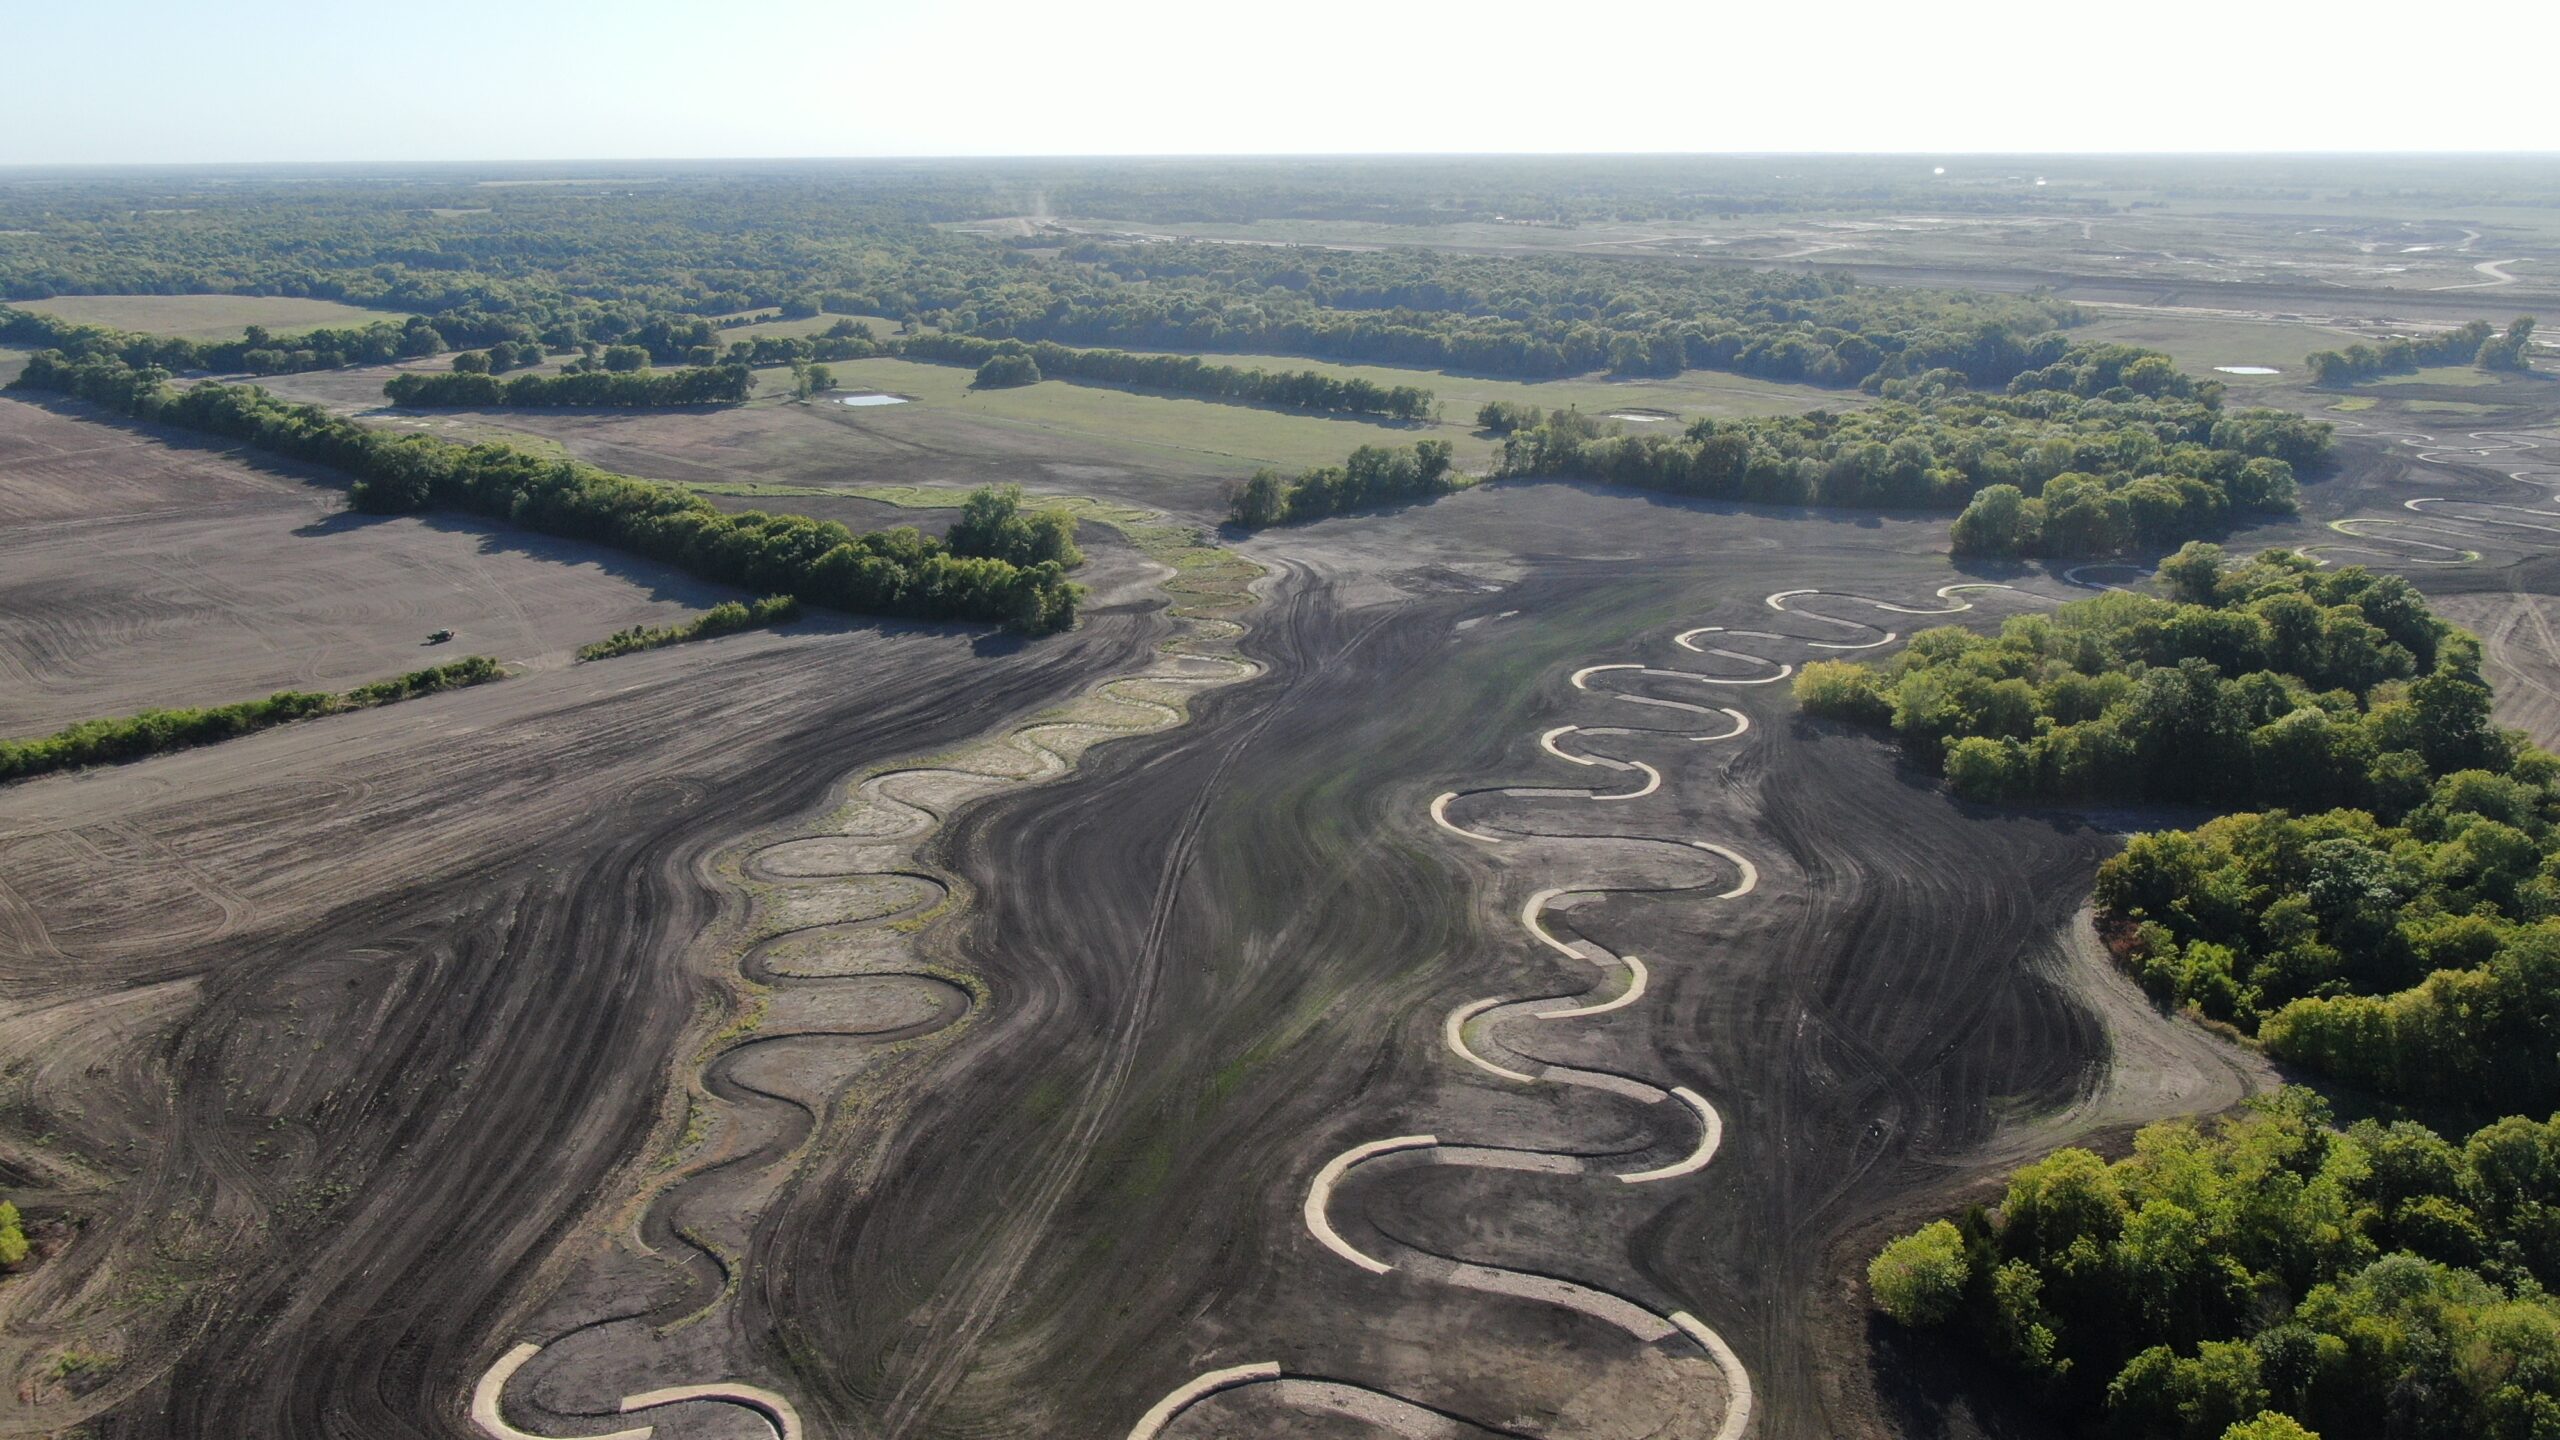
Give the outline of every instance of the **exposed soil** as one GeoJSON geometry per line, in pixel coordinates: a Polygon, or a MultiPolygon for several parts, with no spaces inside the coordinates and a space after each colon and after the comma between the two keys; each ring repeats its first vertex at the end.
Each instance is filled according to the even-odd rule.
{"type": "MultiPolygon", "coordinates": [[[[7,1076],[0,1153],[11,1195],[35,1217],[73,1216],[78,1235],[33,1274],[0,1290],[1,1369],[24,1377],[73,1346],[115,1362],[85,1397],[33,1387],[0,1404],[0,1434],[53,1433],[83,1420],[99,1435],[456,1435],[490,1336],[597,1197],[614,1193],[660,1120],[679,1035],[713,1020],[714,990],[685,960],[718,903],[700,867],[741,832],[804,808],[848,767],[943,746],[1146,659],[1161,605],[1124,598],[1150,568],[1110,542],[1092,546],[1100,602],[1077,634],[1031,646],[965,628],[816,623],[577,666],[97,771],[0,788],[0,1074],[7,1076]]],[[[575,567],[530,555],[496,577],[524,605],[575,567]]],[[[272,482],[190,455],[183,474],[264,505],[272,482]]],[[[204,546],[264,546],[263,532],[216,528],[204,546]]],[[[470,560],[469,534],[409,527],[470,560]]],[[[648,602],[627,579],[598,578],[630,607],[648,602]]],[[[229,549],[203,548],[198,563],[242,565],[229,549]]]]}
{"type": "Polygon", "coordinates": [[[140,431],[0,399],[0,733],[15,736],[150,707],[220,704],[283,689],[338,689],[465,654],[488,654],[510,663],[563,664],[579,645],[633,624],[663,624],[726,598],[729,592],[628,555],[495,525],[442,519],[370,517],[345,512],[343,488],[279,467],[256,468],[211,448],[178,448],[140,431]],[[446,645],[425,643],[437,628],[456,632],[446,645]]]}
{"type": "MultiPolygon", "coordinates": [[[[1691,1317],[1732,1347],[1764,1438],[1970,1425],[1864,1328],[1852,1275],[1879,1231],[2062,1139],[2224,1105],[2273,1077],[2150,1008],[2090,944],[2081,907],[2094,865],[2142,818],[1965,807],[1872,738],[1794,716],[1781,683],[1717,686],[1939,620],[1978,625],[2085,593],[2040,569],[1950,573],[1941,518],[1773,514],[1545,484],[1485,487],[1429,506],[1267,533],[1247,547],[1275,571],[1240,643],[1259,674],[1197,696],[1184,726],[1086,748],[993,791],[944,753],[1150,664],[1167,629],[1149,565],[1088,529],[1096,603],[1075,635],[1027,645],[954,629],[819,623],[570,668],[0,793],[0,1073],[8,1076],[0,1168],[31,1214],[82,1228],[0,1304],[17,1374],[76,1344],[121,1359],[96,1390],[0,1404],[0,1433],[468,1435],[472,1389],[519,1340],[545,1347],[503,1394],[510,1421],[556,1434],[624,1428],[616,1397],[705,1382],[784,1397],[810,1435],[1116,1435],[1204,1371],[1276,1364],[1278,1379],[1218,1392],[1171,1415],[1165,1433],[1713,1434],[1738,1394],[1714,1353],[1483,1279],[1504,1271],[1691,1317]],[[1606,957],[1643,957],[1641,1000],[1554,1024],[1495,1017],[1467,1034],[1495,1066],[1612,1074],[1701,1096],[1719,1117],[1711,1163],[1630,1185],[1699,1151],[1698,1112],[1591,1083],[1518,1084],[1448,1048],[1449,1012],[1480,997],[1613,997],[1606,957]],[[1346,1170],[1321,1211],[1372,1272],[1309,1230],[1309,1186],[1352,1146],[1417,1135],[1589,1160],[1567,1169],[1410,1161],[1346,1170]],[[846,798],[889,763],[910,776],[871,822],[846,798]]],[[[33,524],[190,525],[196,564],[243,566],[271,535],[227,516],[317,500],[301,479],[14,405],[0,444],[121,447],[105,483],[0,481],[33,524]]],[[[2537,560],[2521,552],[2429,575],[2492,617],[2491,661],[2553,687],[2537,560]]],[[[672,1399],[645,1417],[668,1440],[770,1433],[752,1402],[672,1399]]],[[[2314,498],[2315,522],[2393,492],[2403,456],[2367,445],[2314,498]]],[[[488,530],[407,523],[303,538],[320,548],[398,533],[485,563],[488,530]]],[[[489,584],[519,602],[588,562],[528,548],[489,584]]],[[[600,571],[585,583],[654,604],[632,574],[600,571]]],[[[326,617],[268,632],[287,650],[326,617]]]]}

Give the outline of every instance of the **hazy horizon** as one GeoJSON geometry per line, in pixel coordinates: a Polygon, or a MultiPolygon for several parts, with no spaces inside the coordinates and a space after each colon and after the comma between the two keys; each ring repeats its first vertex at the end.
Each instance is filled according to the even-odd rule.
{"type": "Polygon", "coordinates": [[[2460,28],[2370,40],[2280,15],[2184,1],[2156,7],[2130,32],[2117,14],[2074,13],[2000,0],[1954,14],[1851,4],[1817,32],[1800,17],[1664,4],[1624,7],[1581,29],[1523,5],[1299,6],[1284,24],[1144,0],[1100,14],[1004,1],[946,13],[866,3],[765,0],[706,13],[671,0],[529,6],[460,0],[435,12],[431,30],[385,27],[380,12],[306,0],[264,6],[254,27],[228,12],[161,0],[112,1],[12,18],[32,125],[0,137],[0,166],[615,163],[728,161],[1542,155],[2528,155],[2560,150],[2560,131],[2527,86],[2478,75],[2481,46],[2535,27],[2540,7],[2504,0],[2470,8],[2460,28]],[[498,37],[466,51],[436,44],[442,34],[498,37]]]}

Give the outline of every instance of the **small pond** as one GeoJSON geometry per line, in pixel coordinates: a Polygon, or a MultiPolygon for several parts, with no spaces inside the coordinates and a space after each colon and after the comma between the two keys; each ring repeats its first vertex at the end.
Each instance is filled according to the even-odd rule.
{"type": "Polygon", "coordinates": [[[894,405],[909,403],[907,397],[882,393],[872,393],[838,397],[837,402],[842,405],[860,407],[868,407],[894,405]]]}

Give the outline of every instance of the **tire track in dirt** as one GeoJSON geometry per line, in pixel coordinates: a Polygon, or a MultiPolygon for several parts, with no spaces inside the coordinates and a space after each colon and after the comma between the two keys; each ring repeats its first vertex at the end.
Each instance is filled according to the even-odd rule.
{"type": "MultiPolygon", "coordinates": [[[[1649,1164],[1660,1142],[1633,1153],[1454,1143],[1426,1133],[1359,1142],[1326,1162],[1308,1185],[1303,1206],[1304,1227],[1331,1254],[1376,1276],[1403,1268],[1428,1281],[1565,1308],[1615,1326],[1643,1346],[1692,1346],[1711,1362],[1721,1383],[1713,1440],[1738,1440],[1752,1425],[1753,1389],[1749,1373],[1726,1340],[1684,1309],[1662,1313],[1621,1295],[1557,1275],[1464,1261],[1375,1226],[1365,1246],[1345,1237],[1332,1218],[1337,1195],[1362,1175],[1380,1177],[1426,1164],[1563,1175],[1611,1176],[1628,1185],[1670,1180],[1705,1171],[1722,1143],[1725,1122],[1711,1101],[1684,1085],[1663,1086],[1616,1071],[1550,1063],[1505,1045],[1498,1032],[1507,1022],[1580,1020],[1621,1010],[1643,998],[1649,975],[1642,961],[1585,937],[1561,938],[1547,923],[1548,910],[1615,894],[1679,894],[1732,882],[1708,899],[1738,901],[1758,888],[1758,867],[1721,843],[1631,834],[1555,833],[1516,827],[1501,835],[1451,818],[1450,806],[1476,796],[1603,803],[1643,799],[1660,788],[1664,776],[1645,761],[1601,753],[1575,754],[1556,743],[1566,734],[1673,737],[1693,742],[1735,740],[1751,728],[1747,715],[1681,703],[1679,708],[1733,720],[1732,727],[1691,732],[1565,725],[1541,733],[1539,749],[1570,764],[1643,772],[1647,781],[1635,790],[1511,786],[1444,792],[1428,803],[1434,826],[1480,847],[1561,839],[1585,848],[1597,842],[1704,852],[1723,864],[1683,883],[1644,885],[1594,882],[1538,889],[1522,905],[1517,921],[1536,945],[1602,971],[1589,987],[1569,994],[1496,995],[1465,1002],[1449,1012],[1441,1030],[1445,1049],[1474,1069],[1504,1084],[1558,1083],[1608,1093],[1651,1108],[1675,1101],[1695,1118],[1697,1138],[1684,1155],[1649,1164]]],[[[1602,674],[1716,686],[1758,686],[1788,678],[1793,665],[1695,640],[1711,632],[1835,651],[1874,649],[1899,637],[1879,624],[1788,607],[1789,599],[1819,595],[1909,617],[1951,615],[1975,608],[1957,592],[2012,589],[1997,583],[1942,586],[1937,607],[1909,606],[1846,592],[1805,589],[1776,592],[1763,600],[1770,610],[1881,638],[1846,642],[1711,626],[1683,630],[1672,638],[1682,649],[1775,673],[1732,675],[1660,668],[1633,662],[1597,662],[1571,672],[1569,687],[1637,704],[1663,704],[1655,697],[1600,690],[1590,680],[1602,674]]],[[[1259,1361],[1204,1371],[1157,1401],[1129,1431],[1130,1440],[1154,1440],[1212,1396],[1290,1385],[1292,1398],[1312,1398],[1333,1389],[1376,1398],[1381,1408],[1364,1418],[1403,1435],[1435,1434],[1432,1423],[1479,1424],[1376,1389],[1321,1375],[1294,1375],[1277,1362],[1259,1361]]],[[[1874,1075],[1891,1076],[1887,1061],[1834,1030],[1874,1075]]]]}
{"type": "MultiPolygon", "coordinates": [[[[961,1026],[985,999],[983,986],[968,975],[923,965],[903,942],[888,946],[899,958],[825,974],[775,963],[786,954],[828,961],[831,946],[913,927],[956,908],[953,881],[929,868],[921,854],[957,809],[992,793],[1056,779],[1095,744],[1179,725],[1192,695],[1254,676],[1259,668],[1225,652],[1241,628],[1230,621],[1190,612],[1151,665],[953,755],[861,772],[841,783],[843,797],[820,830],[753,842],[737,865],[738,877],[757,893],[751,943],[738,962],[752,1001],[749,1015],[713,1039],[696,1069],[697,1099],[712,1103],[723,1144],[687,1144],[692,1158],[643,1193],[633,1244],[683,1273],[684,1283],[651,1307],[576,1324],[547,1345],[524,1342],[497,1358],[475,1389],[475,1419],[494,1440],[512,1440],[501,1414],[506,1383],[542,1351],[572,1338],[609,1346],[616,1327],[645,1328],[661,1336],[725,1310],[738,1293],[754,1234],[828,1126],[845,1078],[829,1077],[793,1093],[749,1079],[743,1068],[784,1046],[841,1046],[872,1052],[902,1051],[961,1026]],[[789,1026],[767,1022],[768,1003],[821,987],[892,982],[933,1013],[926,1019],[866,1028],[789,1026]],[[864,913],[800,924],[802,901],[854,905],[864,913]],[[705,1233],[713,1218],[751,1230],[727,1246],[705,1233]],[[911,892],[898,904],[877,903],[862,889],[886,882],[911,892]]],[[[696,1401],[742,1405],[766,1415],[785,1440],[796,1440],[805,1425],[794,1403],[779,1391],[724,1381],[624,1394],[618,1412],[696,1401]]],[[[943,1355],[962,1365],[1023,1256],[996,1259],[956,1320],[943,1355]]],[[[1036,1220],[1074,1178],[1088,1144],[1063,1142],[1041,1161],[1024,1213],[1036,1220]]],[[[887,1407],[887,1424],[932,1406],[955,1372],[947,1366],[917,1373],[887,1407]]],[[[1088,1111],[1107,1110],[1114,1075],[1096,1074],[1088,1111]]],[[[1184,845],[1168,865],[1166,893],[1190,860],[1184,845]]],[[[603,1411],[560,1409],[557,1413],[591,1419],[603,1411]]],[[[1228,748],[1241,751],[1258,732],[1249,730],[1228,748]]]]}

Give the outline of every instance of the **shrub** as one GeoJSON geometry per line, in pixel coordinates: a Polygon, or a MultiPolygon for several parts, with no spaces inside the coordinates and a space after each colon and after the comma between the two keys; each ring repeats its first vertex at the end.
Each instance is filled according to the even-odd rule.
{"type": "Polygon", "coordinates": [[[1893,716],[1892,702],[1885,692],[1880,673],[1871,666],[1845,661],[1813,661],[1802,666],[1793,685],[1794,699],[1808,712],[1829,717],[1876,725],[1888,723],[1893,716]]]}
{"type": "Polygon", "coordinates": [[[1867,1270],[1870,1289],[1879,1308],[1898,1323],[1915,1328],[1940,1325],[1957,1314],[1970,1279],[1970,1266],[1962,1236],[1952,1223],[1940,1219],[1888,1244],[1874,1257],[1867,1270]]]}
{"type": "Polygon", "coordinates": [[[1039,366],[1028,353],[1003,353],[991,357],[979,366],[975,373],[974,385],[979,388],[1010,388],[1038,383],[1044,378],[1039,366]]]}

